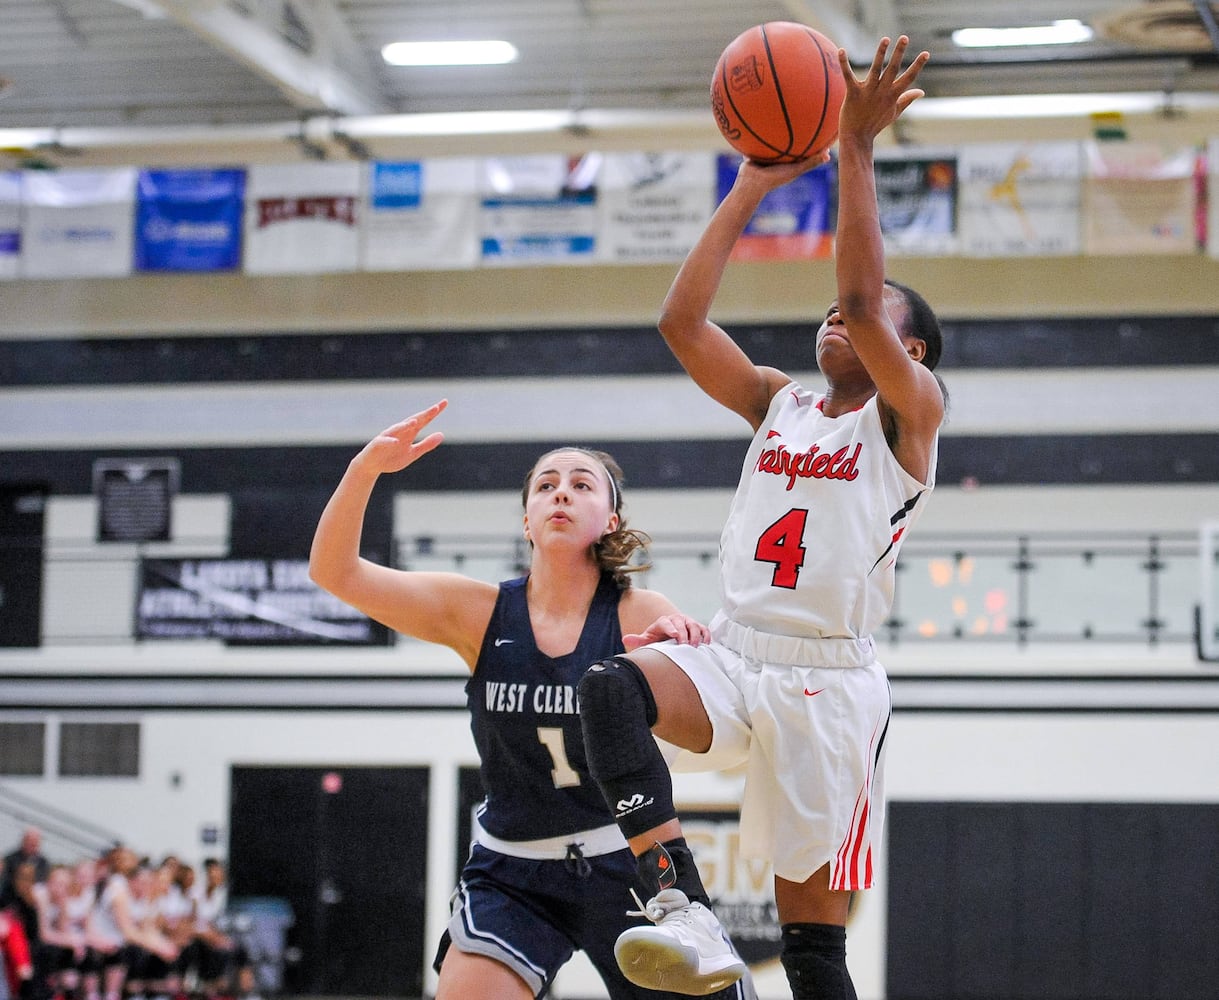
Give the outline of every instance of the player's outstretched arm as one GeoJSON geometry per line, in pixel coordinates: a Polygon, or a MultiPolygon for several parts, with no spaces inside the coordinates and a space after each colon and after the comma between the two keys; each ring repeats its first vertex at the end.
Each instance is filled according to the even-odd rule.
{"type": "Polygon", "coordinates": [[[824,161],[820,157],[800,163],[762,167],[749,161],[743,162],[734,184],[683,263],[665,299],[658,324],[660,332],[683,367],[709,396],[746,419],[755,430],[761,424],[773,394],[790,379],[773,369],[755,366],[724,330],[708,318],[733,248],[767,193],[824,161]]]}
{"type": "Polygon", "coordinates": [[[309,567],[311,579],[321,587],[380,623],[404,634],[454,648],[472,667],[495,599],[495,586],[454,573],[410,572],[382,566],[359,556],[363,521],[372,490],[381,474],[400,472],[443,442],[443,434],[435,431],[417,440],[421,431],[444,410],[448,402],[443,400],[388,428],[369,441],[351,462],[321,515],[311,547],[309,567]]]}
{"type": "Polygon", "coordinates": [[[903,70],[902,63],[909,41],[904,35],[898,39],[888,60],[889,38],[881,39],[873,61],[863,79],[855,78],[844,50],[838,50],[847,92],[840,113],[839,150],[839,207],[836,246],[836,273],[839,310],[856,351],[876,386],[882,402],[894,411],[903,422],[932,433],[943,418],[943,400],[939,385],[929,370],[911,357],[885,307],[885,254],[877,204],[873,148],[875,138],[924,92],[913,86],[929,55],[922,51],[903,70]]]}

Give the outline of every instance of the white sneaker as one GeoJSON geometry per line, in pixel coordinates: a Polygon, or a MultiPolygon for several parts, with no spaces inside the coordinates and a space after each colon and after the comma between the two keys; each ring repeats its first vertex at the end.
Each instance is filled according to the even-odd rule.
{"type": "Polygon", "coordinates": [[[747,967],[735,950],[714,914],[701,903],[691,903],[684,893],[676,889],[664,889],[637,912],[652,921],[656,926],[629,928],[619,936],[615,945],[615,955],[621,971],[633,984],[647,989],[668,991],[700,996],[711,994],[731,985],[745,974],[747,967]]]}

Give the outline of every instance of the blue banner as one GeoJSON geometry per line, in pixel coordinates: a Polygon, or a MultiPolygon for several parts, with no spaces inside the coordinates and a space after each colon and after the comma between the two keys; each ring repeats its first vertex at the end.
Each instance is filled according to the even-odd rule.
{"type": "MultiPolygon", "coordinates": [[[[824,163],[769,193],[764,197],[734,249],[732,260],[790,259],[832,256],[832,214],[834,206],[835,165],[824,163]]],[[[719,155],[717,166],[717,205],[733,186],[741,160],[735,155],[719,155]]]]}
{"type": "Polygon", "coordinates": [[[423,177],[423,164],[419,161],[379,162],[373,164],[370,201],[374,211],[419,209],[422,199],[423,177]]]}
{"type": "Polygon", "coordinates": [[[21,174],[17,171],[0,171],[0,277],[15,277],[21,245],[20,209],[21,191],[21,174]]]}
{"type": "Polygon", "coordinates": [[[135,267],[141,271],[191,271],[202,272],[232,270],[240,267],[245,176],[243,169],[179,169],[175,170],[143,170],[138,175],[135,244],[135,267]]]}

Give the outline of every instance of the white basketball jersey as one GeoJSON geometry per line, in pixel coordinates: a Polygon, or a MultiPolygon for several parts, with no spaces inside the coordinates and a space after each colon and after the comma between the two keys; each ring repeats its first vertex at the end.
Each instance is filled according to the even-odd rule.
{"type": "Polygon", "coordinates": [[[884,436],[875,396],[858,410],[831,419],[820,410],[824,398],[792,382],[773,397],[766,417],[746,453],[740,482],[721,536],[721,585],[724,611],[733,620],[762,632],[816,638],[869,636],[886,621],[893,603],[896,560],[904,537],[919,516],[935,481],[935,449],[925,485],[901,469],[884,436]]]}

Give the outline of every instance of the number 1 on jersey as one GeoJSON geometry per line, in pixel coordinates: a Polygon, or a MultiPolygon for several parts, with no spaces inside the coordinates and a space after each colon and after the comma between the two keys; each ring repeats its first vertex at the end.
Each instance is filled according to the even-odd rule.
{"type": "Polygon", "coordinates": [[[754,560],[776,564],[770,585],[787,589],[794,589],[805,558],[806,549],[801,543],[808,515],[807,509],[791,509],[762,532],[758,540],[754,560]]]}
{"type": "Polygon", "coordinates": [[[555,788],[573,787],[581,784],[580,774],[571,766],[567,756],[563,730],[558,727],[538,727],[537,732],[539,742],[548,750],[553,766],[551,773],[555,788]]]}

